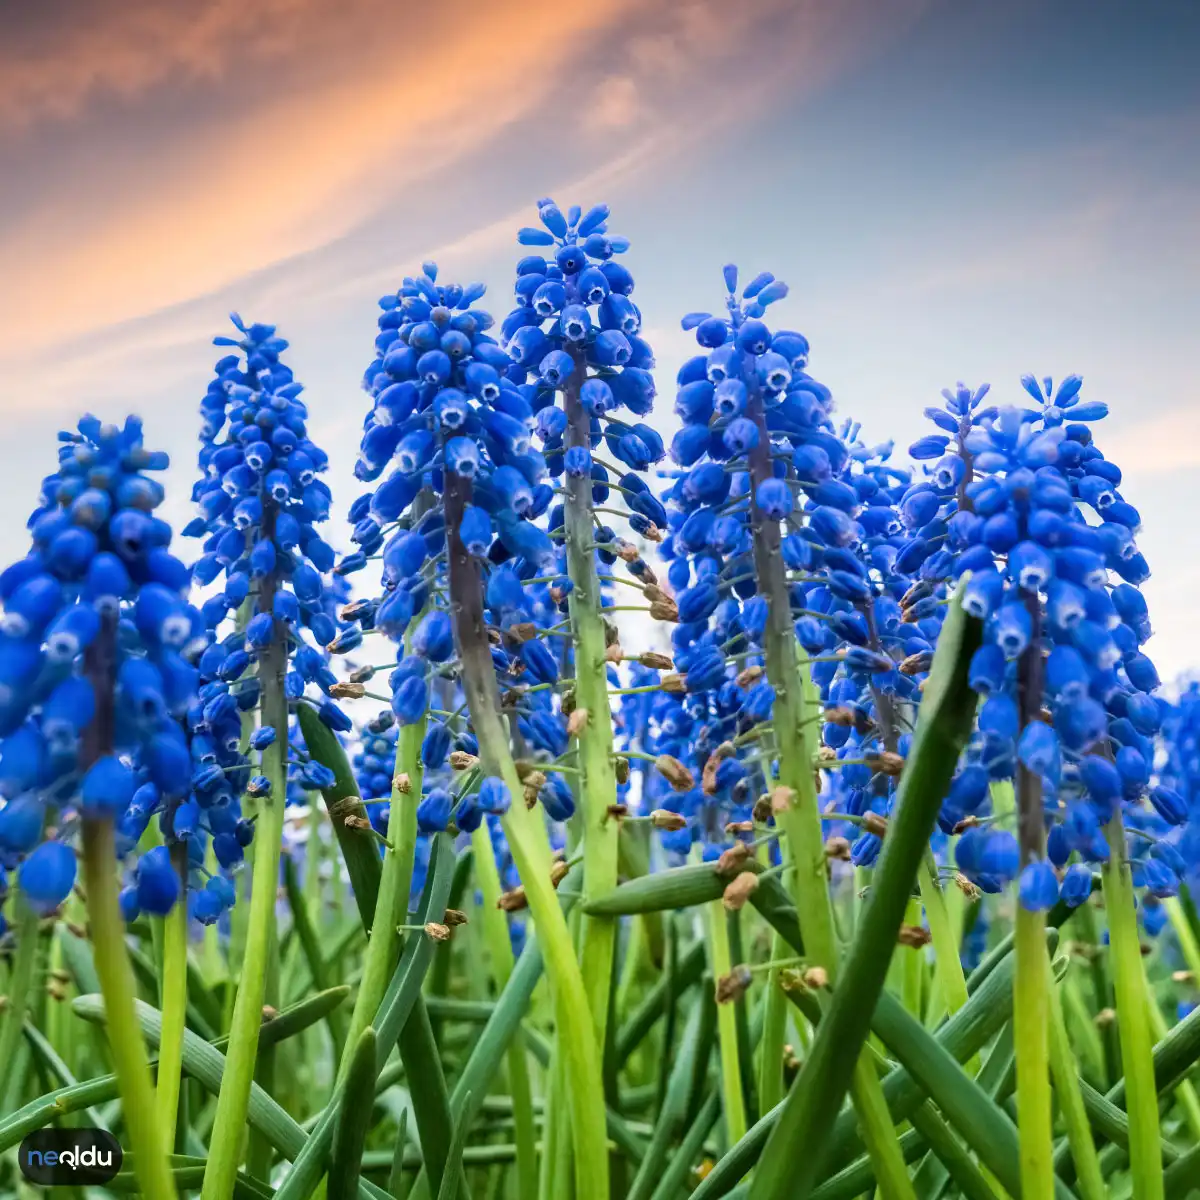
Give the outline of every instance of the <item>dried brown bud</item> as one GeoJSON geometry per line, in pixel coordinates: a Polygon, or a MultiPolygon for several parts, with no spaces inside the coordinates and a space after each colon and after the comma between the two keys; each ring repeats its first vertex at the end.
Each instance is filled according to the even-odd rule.
{"type": "Polygon", "coordinates": [[[645,539],[651,542],[658,543],[662,541],[662,534],[659,530],[654,522],[648,522],[646,527],[642,535],[645,539]]]}
{"type": "Polygon", "coordinates": [[[348,828],[364,830],[371,828],[371,823],[368,818],[354,814],[350,814],[343,818],[343,825],[348,828]]]}
{"type": "Polygon", "coordinates": [[[764,668],[758,665],[754,665],[746,668],[737,675],[735,682],[738,687],[744,689],[748,689],[762,677],[764,673],[764,668]]]}
{"type": "Polygon", "coordinates": [[[1194,973],[1188,970],[1180,970],[1172,973],[1171,977],[1173,982],[1183,984],[1190,984],[1195,982],[1195,977],[1194,973]]]}
{"type": "Polygon", "coordinates": [[[376,672],[376,667],[369,665],[364,665],[353,670],[348,677],[350,683],[365,683],[372,680],[376,672]]]}
{"type": "Polygon", "coordinates": [[[739,911],[746,903],[759,884],[758,876],[754,872],[746,871],[735,877],[725,888],[722,899],[725,909],[730,912],[739,911]]]}
{"type": "Polygon", "coordinates": [[[552,586],[549,590],[550,596],[555,605],[561,605],[565,598],[565,594],[562,588],[557,586],[552,586]]]}
{"type": "Polygon", "coordinates": [[[650,615],[653,619],[673,623],[678,622],[678,608],[674,600],[668,599],[654,601],[650,606],[650,615]]]}
{"type": "Polygon", "coordinates": [[[955,884],[968,900],[974,901],[982,895],[981,889],[961,873],[956,872],[954,879],[955,884]]]}
{"type": "Polygon", "coordinates": [[[837,762],[837,754],[835,748],[828,746],[822,746],[818,749],[817,758],[819,764],[833,762],[837,762]]]}
{"type": "Polygon", "coordinates": [[[811,990],[816,990],[827,988],[829,984],[829,978],[826,970],[818,965],[804,970],[802,977],[805,986],[811,990]]]}
{"type": "MultiPolygon", "coordinates": [[[[47,984],[46,989],[47,995],[53,1000],[57,1002],[62,1002],[65,998],[66,994],[62,985],[54,981],[47,984]]],[[[7,1003],[6,997],[4,1002],[7,1003]]]]}
{"type": "Polygon", "coordinates": [[[662,653],[650,651],[640,655],[637,660],[640,664],[648,668],[660,670],[670,670],[674,665],[671,657],[662,653]]]}
{"type": "Polygon", "coordinates": [[[622,819],[627,815],[628,811],[627,805],[620,803],[607,805],[605,815],[605,820],[614,819],[618,820],[622,819]]]}
{"type": "Polygon", "coordinates": [[[735,1002],[742,997],[751,984],[753,978],[749,968],[744,964],[735,965],[729,974],[721,977],[716,981],[715,990],[715,998],[718,1004],[735,1002]]]}
{"type": "Polygon", "coordinates": [[[329,687],[329,696],[334,699],[358,699],[364,696],[366,690],[364,684],[357,682],[336,682],[329,687]]]}
{"type": "Polygon", "coordinates": [[[493,645],[501,645],[502,641],[502,636],[499,630],[492,627],[488,627],[486,632],[489,643],[493,645]]]}
{"type": "Polygon", "coordinates": [[[645,585],[657,585],[658,578],[655,572],[647,565],[643,563],[643,566],[640,577],[645,585]]]}
{"type": "Polygon", "coordinates": [[[618,665],[624,661],[624,653],[619,643],[615,643],[606,647],[605,656],[605,660],[611,664],[618,665]]]}
{"type": "Polygon", "coordinates": [[[755,802],[752,813],[753,821],[759,824],[768,824],[772,814],[770,798],[765,794],[758,797],[755,802]]]}
{"type": "Polygon", "coordinates": [[[1100,1028],[1106,1028],[1114,1022],[1116,1018],[1116,1013],[1114,1009],[1110,1007],[1105,1007],[1098,1012],[1094,1019],[1095,1024],[1100,1028]]]}
{"type": "Polygon", "coordinates": [[[525,774],[522,780],[526,788],[532,788],[535,792],[544,786],[547,781],[547,776],[542,770],[534,769],[525,774]]]}
{"type": "Polygon", "coordinates": [[[445,911],[444,918],[445,924],[452,928],[463,925],[468,924],[468,918],[466,913],[460,910],[447,908],[445,911]]]}
{"type": "Polygon", "coordinates": [[[679,759],[667,754],[661,754],[656,758],[654,766],[667,780],[676,792],[687,792],[695,786],[695,780],[691,771],[679,759]]]}
{"type": "Polygon", "coordinates": [[[789,787],[781,785],[774,788],[770,794],[770,806],[772,812],[777,813],[785,811],[795,803],[795,791],[789,787]]]}
{"type": "Polygon", "coordinates": [[[750,834],[754,832],[754,822],[751,820],[743,820],[745,821],[729,822],[724,827],[724,831],[727,836],[735,836],[741,834],[750,834]]]}
{"type": "Polygon", "coordinates": [[[453,750],[449,756],[449,762],[452,768],[456,771],[463,771],[472,768],[478,761],[477,757],[465,751],[459,750],[453,750]]]}
{"type": "Polygon", "coordinates": [[[627,563],[633,563],[639,556],[637,548],[632,544],[621,539],[617,539],[615,544],[617,556],[623,561],[627,563]]]}
{"type": "Polygon", "coordinates": [[[551,868],[550,875],[552,886],[557,889],[562,880],[568,875],[570,868],[568,864],[564,861],[559,860],[553,863],[551,868]]]}
{"type": "Polygon", "coordinates": [[[275,1019],[278,1015],[278,1010],[274,1007],[270,1005],[264,1004],[261,1011],[261,1019],[264,1023],[275,1019]]]}
{"type": "Polygon", "coordinates": [[[504,893],[497,899],[497,907],[507,912],[515,912],[527,908],[527,900],[524,888],[520,885],[510,891],[504,893]]]}
{"type": "Polygon", "coordinates": [[[887,818],[873,811],[867,811],[862,818],[862,829],[882,839],[886,836],[888,828],[888,822],[887,818]]]}
{"type": "Polygon", "coordinates": [[[502,709],[514,709],[518,706],[526,691],[524,687],[516,686],[505,689],[501,694],[500,701],[502,709]]]}
{"type": "Polygon", "coordinates": [[[971,814],[958,821],[953,828],[953,834],[958,835],[968,829],[976,826],[980,823],[977,816],[971,814]]]}
{"type": "Polygon", "coordinates": [[[825,844],[825,853],[828,860],[851,861],[851,845],[847,838],[837,836],[828,838],[825,844]]]}
{"type": "Polygon", "coordinates": [[[512,639],[519,643],[524,643],[536,638],[537,634],[537,626],[530,622],[522,622],[514,624],[507,629],[507,632],[512,639]]]}
{"type": "Polygon", "coordinates": [[[898,668],[901,674],[911,676],[928,672],[932,665],[932,652],[924,651],[909,655],[901,661],[898,668]]]}
{"type": "Polygon", "coordinates": [[[661,809],[656,809],[650,813],[651,824],[656,828],[667,831],[678,831],[687,827],[687,819],[680,814],[661,809]]]}
{"type": "Polygon", "coordinates": [[[741,870],[743,864],[749,856],[750,852],[745,843],[738,841],[723,851],[717,860],[715,868],[717,874],[721,876],[730,876],[741,870]]]}
{"type": "Polygon", "coordinates": [[[604,620],[603,622],[606,648],[619,643],[619,630],[611,622],[604,620]]]}
{"type": "Polygon", "coordinates": [[[77,938],[84,939],[88,938],[88,931],[86,927],[72,921],[65,922],[66,929],[77,938]]]}
{"type": "Polygon", "coordinates": [[[393,779],[393,786],[395,790],[401,794],[406,795],[410,794],[412,789],[411,780],[410,776],[405,772],[399,772],[393,779]]]}
{"type": "Polygon", "coordinates": [[[914,948],[920,948],[929,944],[931,940],[931,935],[923,926],[905,924],[900,927],[897,937],[897,942],[902,945],[914,948]]]}
{"type": "Polygon", "coordinates": [[[907,589],[900,601],[901,607],[905,608],[910,607],[922,599],[932,594],[932,586],[926,581],[918,580],[907,589]]]}
{"type": "Polygon", "coordinates": [[[66,971],[62,969],[56,969],[50,972],[50,978],[53,980],[63,984],[69,983],[71,978],[70,974],[66,971]]]}
{"type": "Polygon", "coordinates": [[[672,598],[662,589],[655,583],[650,583],[643,587],[643,593],[646,599],[652,603],[657,602],[670,602],[672,598]]]}
{"type": "Polygon", "coordinates": [[[853,727],[856,719],[854,712],[849,708],[841,706],[824,709],[823,718],[825,723],[843,727],[853,727]]]}
{"type": "Polygon", "coordinates": [[[616,779],[619,785],[624,785],[628,780],[630,776],[630,769],[629,760],[624,757],[618,756],[614,758],[614,767],[616,779]]]}
{"type": "Polygon", "coordinates": [[[425,934],[435,941],[440,942],[445,942],[450,940],[451,936],[451,930],[447,925],[431,921],[426,923],[424,927],[425,934]]]}
{"type": "Polygon", "coordinates": [[[585,708],[575,708],[568,717],[567,730],[569,736],[578,737],[587,727],[589,719],[589,711],[585,708]]]}
{"type": "Polygon", "coordinates": [[[660,685],[663,691],[669,694],[682,694],[686,693],[686,676],[674,672],[661,676],[660,685]]]}

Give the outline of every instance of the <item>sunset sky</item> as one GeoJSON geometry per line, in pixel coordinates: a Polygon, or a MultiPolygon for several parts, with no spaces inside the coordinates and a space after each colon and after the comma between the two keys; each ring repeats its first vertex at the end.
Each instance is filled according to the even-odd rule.
{"type": "Polygon", "coordinates": [[[810,337],[813,369],[872,439],[913,440],[942,385],[990,380],[997,398],[1020,401],[1019,374],[1084,374],[1084,396],[1112,407],[1096,438],[1126,471],[1125,495],[1146,518],[1141,544],[1156,574],[1147,588],[1157,634],[1151,649],[1165,677],[1200,663],[1200,201],[1200,6],[1190,0],[660,0],[559,3],[418,4],[403,0],[0,0],[0,401],[7,422],[0,446],[7,520],[0,528],[0,560],[24,553],[22,521],[54,459],[54,431],[89,408],[110,419],[141,412],[151,441],[173,452],[171,517],[185,517],[195,457],[196,412],[230,308],[281,327],[312,410],[314,438],[330,452],[338,518],[356,493],[350,474],[366,402],[357,384],[371,353],[377,298],[432,257],[450,278],[485,280],[494,312],[507,312],[517,226],[533,221],[535,198],[613,206],[612,229],[634,240],[627,260],[659,360],[660,426],[669,426],[673,373],[688,347],[678,316],[720,304],[722,263],[772,270],[792,286],[778,319],[810,337]]]}

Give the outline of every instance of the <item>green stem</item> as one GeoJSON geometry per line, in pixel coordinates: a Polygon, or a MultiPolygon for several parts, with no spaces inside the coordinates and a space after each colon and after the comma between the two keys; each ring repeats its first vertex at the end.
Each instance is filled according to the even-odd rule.
{"type": "Polygon", "coordinates": [[[1049,1035],[1050,1063],[1059,1110],[1062,1114],[1077,1175],[1077,1188],[1082,1200],[1104,1200],[1107,1193],[1079,1083],[1079,1069],[1069,1041],[1058,987],[1049,988],[1049,1035]]]}
{"type": "MultiPolygon", "coordinates": [[[[593,509],[591,477],[567,478],[565,517],[567,570],[573,585],[568,601],[573,640],[576,707],[587,710],[588,720],[578,735],[582,776],[579,794],[584,855],[584,902],[595,899],[614,889],[618,878],[618,822],[609,819],[608,807],[616,802],[616,779],[613,752],[613,733],[607,674],[605,623],[601,614],[601,592],[592,545],[593,509]]],[[[582,978],[600,1048],[605,1045],[617,926],[614,918],[585,916],[582,921],[580,951],[582,978]]],[[[567,419],[566,446],[590,448],[591,421],[579,398],[586,370],[583,352],[573,352],[575,368],[564,394],[567,419]]]]}
{"type": "MultiPolygon", "coordinates": [[[[202,1200],[223,1200],[231,1193],[238,1171],[247,1112],[257,1057],[264,998],[274,937],[276,899],[278,891],[287,777],[288,713],[284,684],[286,666],[285,631],[277,621],[274,635],[260,662],[262,723],[275,729],[276,739],[263,754],[263,769],[270,782],[270,794],[260,800],[255,827],[254,853],[246,937],[229,1031],[229,1049],[211,1136],[211,1155],[206,1164],[202,1200]]],[[[259,609],[270,612],[273,601],[273,580],[263,580],[259,609]]]]}
{"type": "MultiPolygon", "coordinates": [[[[728,1140],[731,1145],[740,1140],[748,1130],[738,1043],[736,1004],[741,1003],[739,999],[718,1004],[718,1033],[722,1089],[722,1103],[728,1140]]],[[[706,926],[711,968],[714,978],[717,982],[733,970],[724,902],[716,899],[707,905],[706,926]]]]}
{"type": "Polygon", "coordinates": [[[161,1115],[169,1146],[174,1145],[182,1074],[183,1033],[186,1025],[188,932],[187,875],[186,845],[176,844],[171,851],[172,862],[180,878],[180,896],[173,909],[163,920],[163,970],[161,986],[161,1008],[163,1016],[163,1030],[159,1056],[156,1099],[161,1115]]]}
{"type": "MultiPolygon", "coordinates": [[[[787,1021],[787,1004],[780,985],[781,968],[773,968],[769,973],[763,1003],[763,1025],[759,1048],[758,1093],[759,1111],[764,1114],[774,1108],[784,1097],[783,1054],[787,1021]]],[[[773,933],[771,945],[771,960],[784,957],[787,952],[787,945],[778,933],[773,933]]]]}
{"type": "Polygon", "coordinates": [[[423,766],[419,755],[427,724],[423,716],[418,722],[401,727],[397,744],[394,775],[408,775],[408,793],[401,792],[394,779],[391,794],[387,836],[391,848],[384,854],[378,895],[355,1005],[338,1073],[338,1083],[346,1077],[361,1035],[374,1020],[399,957],[401,938],[397,927],[406,921],[418,830],[416,812],[423,785],[423,766]]]}
{"type": "Polygon", "coordinates": [[[881,1195],[886,1200],[916,1200],[916,1195],[875,1068],[868,1054],[861,1054],[856,1062],[850,1090],[851,1096],[881,1195]]]}
{"type": "MultiPolygon", "coordinates": [[[[27,905],[18,889],[16,896],[17,920],[15,928],[16,951],[11,971],[6,984],[7,1002],[0,1014],[0,1064],[14,1063],[33,984],[38,945],[39,918],[34,910],[27,905]]],[[[8,1101],[4,1088],[0,1087],[0,1112],[4,1111],[8,1101]]],[[[20,1096],[12,1096],[13,1108],[19,1106],[20,1096]]]]}
{"type": "Polygon", "coordinates": [[[918,877],[920,893],[935,955],[935,967],[940,985],[942,1001],[948,1014],[952,1015],[964,1005],[968,998],[965,975],[962,968],[958,940],[955,934],[948,910],[945,896],[937,878],[936,865],[928,854],[918,877]]]}
{"type": "MultiPolygon", "coordinates": [[[[775,816],[788,841],[791,859],[790,879],[798,913],[803,915],[803,939],[810,964],[823,967],[832,983],[838,974],[840,953],[836,934],[813,764],[816,758],[816,726],[805,719],[806,709],[820,703],[807,665],[802,665],[792,624],[790,594],[782,555],[779,523],[768,519],[755,502],[751,507],[755,566],[761,592],[769,602],[764,642],[767,677],[775,692],[772,721],[779,758],[779,779],[790,797],[775,816]]],[[[747,412],[759,429],[759,445],[748,454],[753,488],[774,475],[762,398],[755,386],[747,412]]],[[[864,1096],[877,1112],[883,1101],[874,1070],[860,1077],[864,1096]]],[[[864,1122],[864,1132],[868,1139],[878,1134],[896,1143],[896,1130],[864,1122]]],[[[875,1147],[878,1157],[891,1159],[891,1148],[875,1147]]]]}
{"type": "Polygon", "coordinates": [[[1176,935],[1184,961],[1194,977],[1194,984],[1200,987],[1200,945],[1178,897],[1170,897],[1163,901],[1172,928],[1176,935]]]}
{"type": "Polygon", "coordinates": [[[609,1190],[605,1108],[599,1050],[583,980],[566,922],[550,877],[552,863],[548,839],[540,814],[525,808],[522,787],[511,753],[507,732],[499,713],[497,687],[483,612],[480,565],[466,550],[458,533],[464,508],[470,499],[470,482],[448,473],[445,497],[447,526],[450,542],[449,566],[451,605],[462,668],[462,680],[484,770],[506,782],[513,801],[502,822],[536,928],[552,990],[570,1114],[577,1200],[607,1200],[609,1190]]]}
{"type": "Polygon", "coordinates": [[[1109,927],[1111,971],[1116,997],[1122,1063],[1125,1077],[1133,1193],[1137,1200],[1161,1200],[1164,1194],[1159,1117],[1152,1056],[1151,1027],[1147,1010],[1141,951],[1131,873],[1127,858],[1123,824],[1119,810],[1104,828],[1110,851],[1109,861],[1103,866],[1103,891],[1109,927]]]}
{"type": "Polygon", "coordinates": [[[1018,905],[1015,936],[1016,971],[1014,990],[1014,1025],[1016,1050],[1018,1127],[1020,1132],[1021,1174],[1024,1193],[1030,1196],[1050,1195],[1053,1184],[1052,1116],[1049,1077],[1049,1043],[1047,1032],[1050,1015],[1048,966],[1046,957],[1044,913],[1031,913],[1018,905]]]}
{"type": "Polygon", "coordinates": [[[151,1200],[174,1200],[176,1193],[158,1115],[145,1046],[134,1008],[136,987],[125,944],[125,928],[117,897],[115,838],[112,821],[86,817],[83,823],[83,869],[95,965],[104,999],[107,1033],[122,1102],[122,1111],[135,1162],[135,1172],[143,1195],[151,1200]]]}
{"type": "MultiPolygon", "coordinates": [[[[514,964],[510,934],[506,914],[497,906],[501,893],[501,884],[490,833],[484,824],[472,833],[473,863],[482,898],[481,921],[484,941],[487,946],[496,997],[500,996],[509,982],[514,964]]],[[[532,1106],[532,1089],[524,1038],[519,1027],[514,1033],[506,1056],[510,1090],[514,1103],[514,1140],[516,1144],[516,1174],[518,1182],[518,1196],[536,1196],[538,1172],[536,1148],[536,1131],[532,1106]]]]}
{"type": "MultiPolygon", "coordinates": [[[[1018,900],[1015,921],[1014,1037],[1016,1049],[1017,1104],[1022,1191],[1028,1197],[1051,1196],[1054,1187],[1052,1109],[1049,1056],[1050,989],[1051,981],[1045,947],[1045,913],[1027,911],[1018,900]]],[[[1016,774],[1016,810],[1021,869],[1042,860],[1045,852],[1045,822],[1042,778],[1020,762],[1016,774]]],[[[1042,703],[1043,673],[1040,600],[1036,594],[1025,593],[1024,603],[1030,618],[1031,637],[1018,662],[1018,702],[1022,729],[1038,718],[1042,703]]]]}

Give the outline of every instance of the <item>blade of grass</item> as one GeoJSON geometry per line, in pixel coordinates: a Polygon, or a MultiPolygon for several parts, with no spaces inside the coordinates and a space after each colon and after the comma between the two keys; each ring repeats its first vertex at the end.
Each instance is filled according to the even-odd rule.
{"type": "Polygon", "coordinates": [[[438,1193],[438,1200],[457,1200],[460,1179],[464,1177],[462,1166],[462,1159],[468,1123],[466,1119],[466,1113],[470,1105],[470,1093],[467,1093],[463,1098],[455,1121],[438,1193]]]}
{"type": "Polygon", "coordinates": [[[376,1040],[374,1028],[367,1026],[356,1040],[345,1076],[333,1139],[327,1195],[328,1200],[349,1200],[356,1195],[367,1134],[371,1124],[373,1105],[362,1100],[373,1092],[376,1075],[376,1040]]]}
{"type": "Polygon", "coordinates": [[[817,1181],[824,1146],[851,1081],[859,1051],[867,1036],[911,890],[939,809],[972,726],[976,700],[967,680],[969,661],[981,639],[981,624],[967,616],[957,595],[949,608],[918,717],[915,734],[863,916],[838,984],[838,999],[820,1025],[811,1050],[771,1132],[750,1189],[751,1200],[783,1200],[784,1196],[807,1197],[817,1181]],[[792,1150],[801,1137],[815,1151],[797,1160],[792,1150]]]}
{"type": "Polygon", "coordinates": [[[393,1200],[406,1200],[407,1192],[404,1182],[404,1155],[406,1146],[409,1109],[405,1107],[402,1111],[398,1122],[390,1170],[388,1175],[387,1190],[393,1200]]]}

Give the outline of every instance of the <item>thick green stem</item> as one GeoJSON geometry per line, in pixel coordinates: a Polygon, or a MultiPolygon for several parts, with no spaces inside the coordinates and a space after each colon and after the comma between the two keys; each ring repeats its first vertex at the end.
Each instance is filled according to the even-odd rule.
{"type": "Polygon", "coordinates": [[[1163,901],[1172,928],[1176,935],[1184,961],[1193,975],[1195,984],[1200,985],[1200,947],[1190,922],[1178,897],[1170,897],[1163,901]]]}
{"type": "MultiPolygon", "coordinates": [[[[277,621],[272,639],[260,662],[262,724],[274,728],[276,739],[263,753],[263,770],[270,782],[270,794],[260,799],[255,827],[254,852],[246,938],[230,1026],[227,1062],[218,1099],[202,1191],[203,1200],[223,1200],[232,1193],[237,1174],[258,1050],[264,998],[274,935],[287,779],[288,713],[284,682],[286,667],[286,631],[277,621]]],[[[274,579],[262,580],[259,609],[270,612],[273,603],[274,579]]]]}
{"type": "MultiPolygon", "coordinates": [[[[618,822],[609,818],[608,808],[617,802],[611,710],[608,692],[605,625],[601,613],[601,587],[595,564],[593,520],[592,481],[590,476],[567,478],[565,512],[567,570],[573,585],[568,601],[573,643],[576,711],[586,709],[587,719],[578,734],[581,786],[579,790],[584,858],[584,903],[615,889],[618,877],[618,822]]],[[[582,920],[580,953],[582,974],[599,1046],[604,1047],[618,922],[612,917],[586,916],[582,920]]],[[[583,354],[576,353],[574,371],[565,392],[567,447],[590,448],[591,421],[578,397],[586,369],[583,354]]]]}
{"type": "MultiPolygon", "coordinates": [[[[15,926],[16,952],[6,986],[7,1002],[0,1011],[0,1064],[14,1064],[33,983],[38,944],[39,917],[26,903],[18,890],[16,897],[18,918],[15,926]]],[[[0,1086],[0,1104],[6,1103],[5,1088],[0,1086]]],[[[19,1107],[20,1096],[12,1096],[13,1107],[19,1107]]]]}
{"type": "MultiPolygon", "coordinates": [[[[736,1005],[741,1000],[731,1000],[723,1002],[719,1000],[717,1009],[719,1050],[722,1087],[722,1102],[727,1137],[731,1146],[746,1134],[747,1121],[738,1042],[736,1005]]],[[[733,967],[724,905],[722,900],[714,900],[707,905],[706,926],[711,969],[716,984],[731,973],[733,967]]]]}
{"type": "Polygon", "coordinates": [[[1018,1125],[1020,1134],[1022,1192],[1029,1196],[1052,1195],[1053,1175],[1052,1114],[1049,1078],[1049,1050],[1048,1027],[1050,1016],[1048,963],[1046,958],[1044,913],[1031,913],[1018,905],[1015,936],[1016,970],[1014,990],[1014,1028],[1016,1051],[1018,1125]]]}
{"type": "Polygon", "coordinates": [[[1151,1026],[1146,1007],[1146,996],[1135,900],[1121,816],[1119,810],[1104,828],[1111,856],[1103,869],[1103,891],[1109,928],[1111,973],[1116,997],[1122,1065],[1125,1077],[1133,1193],[1136,1200],[1160,1200],[1163,1195],[1162,1162],[1159,1117],[1152,1056],[1151,1026]]]}
{"type": "Polygon", "coordinates": [[[852,1101],[883,1200],[916,1200],[916,1195],[881,1087],[878,1075],[869,1054],[861,1054],[856,1063],[850,1089],[852,1101]]]}
{"type": "Polygon", "coordinates": [[[105,1005],[106,1027],[122,1102],[122,1111],[135,1162],[135,1171],[142,1194],[152,1200],[174,1200],[176,1193],[158,1115],[145,1046],[134,1008],[136,987],[125,944],[125,925],[119,909],[115,868],[115,840],[112,821],[88,818],[83,823],[83,868],[95,965],[105,1005]]]}
{"type": "Polygon", "coordinates": [[[163,920],[163,969],[161,985],[161,1007],[163,1019],[157,1078],[157,1101],[169,1146],[174,1144],[182,1074],[183,1035],[186,1023],[188,934],[187,875],[186,845],[178,844],[171,849],[172,862],[180,878],[180,896],[175,906],[163,920]]]}
{"type": "Polygon", "coordinates": [[[423,767],[420,754],[426,723],[423,716],[418,722],[402,727],[398,738],[388,824],[388,848],[384,855],[378,895],[355,1006],[338,1073],[338,1083],[345,1079],[361,1034],[374,1020],[399,957],[400,937],[398,926],[406,922],[418,831],[416,812],[423,785],[423,767]]]}
{"type": "MultiPolygon", "coordinates": [[[[831,982],[837,977],[840,955],[830,894],[814,767],[817,752],[815,723],[805,720],[820,704],[808,667],[801,664],[792,621],[790,597],[782,553],[779,523],[768,519],[755,502],[751,508],[755,566],[760,592],[769,602],[764,642],[767,677],[775,692],[773,723],[784,802],[774,806],[776,820],[787,839],[791,861],[790,883],[801,919],[806,955],[811,965],[824,967],[831,982]]],[[[759,429],[758,445],[748,455],[753,489],[773,475],[769,437],[761,396],[754,386],[747,412],[759,429]]],[[[883,1103],[876,1074],[856,1076],[875,1112],[883,1103]]],[[[878,1134],[895,1143],[895,1128],[864,1121],[864,1135],[869,1139],[878,1134]]],[[[880,1160],[891,1157],[891,1148],[873,1147],[880,1160]]]]}
{"type": "Polygon", "coordinates": [[[540,814],[524,807],[523,788],[512,757],[507,732],[500,716],[494,669],[484,621],[480,566],[463,545],[459,531],[464,506],[470,499],[469,482],[448,472],[445,497],[449,552],[451,606],[462,669],[462,680],[484,771],[504,780],[514,801],[502,822],[538,934],[553,995],[559,1047],[562,1053],[570,1112],[577,1200],[608,1200],[608,1164],[605,1109],[599,1050],[583,980],[563,913],[551,880],[551,856],[540,814]]]}

